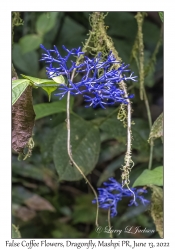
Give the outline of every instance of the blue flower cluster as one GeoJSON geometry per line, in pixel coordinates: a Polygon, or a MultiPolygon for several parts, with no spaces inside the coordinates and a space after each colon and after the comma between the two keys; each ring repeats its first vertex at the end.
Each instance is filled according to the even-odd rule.
{"type": "MultiPolygon", "coordinates": [[[[123,63],[117,70],[111,67],[115,64],[119,63],[115,58],[111,51],[104,62],[100,52],[97,57],[92,59],[84,55],[83,60],[80,64],[76,65],[75,61],[70,60],[71,56],[78,58],[83,54],[80,47],[78,49],[72,48],[74,49],[69,50],[64,46],[62,46],[67,53],[68,54],[64,57],[61,56],[56,46],[54,46],[54,49],[48,50],[41,44],[41,48],[46,52],[42,54],[41,60],[46,62],[47,65],[46,70],[48,77],[51,78],[61,75],[66,76],[67,80],[67,85],[61,84],[59,88],[62,92],[55,95],[59,95],[61,100],[67,93],[69,90],[71,95],[76,95],[80,94],[83,95],[85,102],[89,103],[86,107],[95,107],[99,105],[103,108],[105,108],[105,105],[112,105],[118,102],[128,104],[127,100],[124,96],[124,92],[120,89],[118,85],[122,80],[126,81],[129,80],[136,81],[135,77],[132,72],[127,78],[124,73],[129,71],[128,66],[123,63]],[[80,76],[78,82],[74,83],[71,78],[73,70],[80,76]],[[70,67],[68,67],[69,61],[70,63],[70,67]]],[[[131,95],[127,98],[133,98],[133,95],[131,95]]]]}
{"type": "MultiPolygon", "coordinates": [[[[147,193],[147,190],[140,188],[141,189],[131,188],[132,192],[127,188],[123,188],[120,183],[119,183],[112,177],[108,179],[111,182],[106,182],[102,183],[107,187],[103,188],[98,188],[99,194],[98,198],[99,206],[100,208],[109,209],[110,209],[111,217],[113,217],[117,215],[117,205],[120,200],[122,200],[123,197],[131,197],[130,204],[129,202],[128,206],[132,206],[133,205],[138,206],[138,204],[137,200],[138,200],[144,205],[146,205],[150,203],[151,202],[147,200],[140,194],[144,193],[147,193]],[[133,192],[135,194],[135,198],[133,194],[133,192]]],[[[92,203],[96,203],[97,201],[95,198],[92,202],[92,203]]]]}

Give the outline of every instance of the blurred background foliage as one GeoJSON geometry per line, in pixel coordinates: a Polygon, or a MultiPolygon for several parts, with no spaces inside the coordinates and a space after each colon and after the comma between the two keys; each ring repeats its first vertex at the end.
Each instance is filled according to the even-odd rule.
{"type": "MultiPolygon", "coordinates": [[[[41,89],[33,89],[33,99],[34,109],[37,115],[33,132],[34,136],[35,146],[31,157],[24,161],[18,161],[18,155],[13,151],[12,162],[12,222],[19,227],[22,238],[110,238],[106,233],[96,234],[94,224],[96,213],[96,206],[91,203],[94,196],[85,181],[79,175],[74,178],[76,170],[69,164],[68,157],[64,155],[66,144],[66,124],[65,99],[58,102],[58,97],[53,94],[51,99],[52,111],[48,111],[48,97],[46,92],[41,89]]],[[[116,119],[117,113],[110,114],[117,107],[109,107],[104,110],[100,109],[84,108],[82,96],[77,96],[72,100],[71,123],[73,124],[72,135],[76,137],[77,129],[82,137],[79,144],[72,145],[73,153],[81,156],[82,164],[89,180],[95,188],[101,186],[103,182],[113,175],[119,182],[121,173],[120,168],[123,163],[126,150],[126,130],[121,123],[116,119]],[[89,147],[85,142],[88,135],[89,147]],[[91,158],[91,150],[96,153],[91,158]]],[[[55,44],[64,56],[64,52],[60,46],[65,45],[68,49],[80,47],[85,40],[90,29],[89,18],[90,12],[20,12],[20,16],[23,21],[22,25],[15,26],[13,34],[12,59],[19,78],[22,78],[20,74],[41,78],[46,78],[45,67],[44,63],[39,61],[42,52],[39,46],[41,42],[48,50],[55,44]]],[[[132,115],[134,123],[133,127],[133,159],[135,165],[132,171],[130,180],[132,185],[139,175],[148,167],[149,155],[149,147],[148,140],[150,131],[144,102],[140,100],[139,91],[139,82],[128,83],[129,92],[135,94],[133,101],[133,111],[132,115]]],[[[126,64],[130,63],[130,69],[138,75],[136,64],[131,58],[131,52],[137,32],[137,24],[134,12],[109,12],[105,19],[105,25],[108,26],[107,32],[112,38],[119,55],[126,64]]],[[[144,206],[132,207],[127,206],[127,200],[120,202],[117,217],[112,219],[112,228],[123,230],[120,236],[112,235],[120,238],[159,238],[158,233],[146,233],[126,234],[123,229],[127,226],[146,228],[156,230],[149,210],[145,211],[144,206]]],[[[145,79],[145,86],[150,106],[153,123],[163,110],[163,45],[159,50],[154,68],[145,79]]],[[[159,39],[161,26],[162,24],[158,12],[148,12],[143,25],[143,35],[145,50],[145,63],[149,61],[159,39]]],[[[152,169],[163,164],[163,148],[161,140],[155,140],[152,169]]],[[[100,210],[99,224],[107,227],[107,211],[100,210]]]]}

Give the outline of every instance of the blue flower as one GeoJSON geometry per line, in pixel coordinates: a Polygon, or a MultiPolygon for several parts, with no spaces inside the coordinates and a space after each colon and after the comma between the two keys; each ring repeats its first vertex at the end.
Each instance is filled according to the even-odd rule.
{"type": "MultiPolygon", "coordinates": [[[[138,206],[138,202],[136,201],[140,201],[143,205],[146,205],[150,203],[150,201],[146,200],[142,195],[143,193],[147,193],[147,190],[140,188],[139,189],[135,188],[131,188],[131,190],[130,190],[127,188],[123,188],[120,183],[118,183],[113,177],[109,178],[109,182],[105,182],[102,184],[106,187],[104,188],[98,188],[99,195],[98,196],[99,207],[102,208],[106,209],[110,209],[111,218],[117,215],[117,206],[119,201],[122,200],[123,197],[131,197],[130,204],[129,202],[128,206],[132,206],[133,205],[138,206]],[[135,198],[134,196],[135,194],[135,198]]],[[[92,203],[96,203],[97,201],[95,198],[92,202],[92,203]]]]}
{"type": "MultiPolygon", "coordinates": [[[[113,105],[117,103],[121,103],[128,104],[127,98],[124,95],[124,92],[120,89],[118,84],[122,81],[127,81],[129,80],[136,81],[135,77],[132,72],[129,77],[125,76],[125,72],[129,72],[128,66],[123,63],[117,70],[112,68],[113,65],[119,63],[115,58],[111,51],[105,60],[102,59],[102,54],[100,53],[94,58],[90,58],[84,55],[83,60],[80,64],[76,65],[75,61],[70,60],[72,56],[78,58],[85,53],[81,51],[81,48],[68,50],[63,44],[62,48],[68,53],[65,57],[62,57],[55,45],[53,50],[47,50],[42,44],[41,47],[44,51],[42,55],[41,61],[45,61],[48,66],[46,67],[46,71],[48,78],[52,78],[55,76],[64,75],[67,79],[67,85],[61,84],[59,89],[61,92],[55,95],[59,95],[61,100],[70,90],[70,94],[75,95],[81,94],[84,98],[84,101],[88,103],[87,107],[93,106],[91,107],[95,108],[96,106],[100,106],[104,109],[106,105],[113,105]],[[71,76],[73,71],[78,74],[80,80],[75,83],[71,82],[71,76]]],[[[132,98],[135,96],[131,95],[127,97],[132,98]]]]}

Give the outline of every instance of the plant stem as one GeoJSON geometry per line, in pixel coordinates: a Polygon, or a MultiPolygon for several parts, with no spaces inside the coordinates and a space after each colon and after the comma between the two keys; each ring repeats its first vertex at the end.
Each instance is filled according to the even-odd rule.
{"type": "Polygon", "coordinates": [[[58,87],[61,85],[57,83],[53,84],[40,84],[34,83],[32,84],[36,87],[58,87]]]}
{"type": "MultiPolygon", "coordinates": [[[[108,209],[108,224],[109,230],[111,228],[111,224],[110,213],[110,209],[108,209]]],[[[110,238],[113,238],[113,235],[111,229],[110,232],[110,238]]]]}
{"type": "MultiPolygon", "coordinates": [[[[143,94],[146,108],[147,112],[148,119],[150,131],[151,131],[152,125],[152,121],[150,109],[148,99],[146,94],[145,87],[143,90],[143,94]]],[[[154,144],[152,138],[150,141],[150,153],[149,160],[148,169],[151,170],[152,166],[153,154],[153,150],[154,144]]]]}
{"type": "Polygon", "coordinates": [[[144,49],[143,38],[143,34],[142,30],[143,22],[145,14],[140,12],[139,11],[135,17],[137,21],[138,27],[138,35],[137,33],[138,38],[139,54],[139,73],[140,89],[140,99],[143,100],[144,84],[144,49]]]}
{"type": "MultiPolygon", "coordinates": [[[[97,206],[96,221],[96,226],[98,226],[98,211],[99,207],[98,198],[97,194],[95,190],[89,181],[84,174],[80,168],[74,160],[72,155],[71,146],[71,140],[70,138],[71,134],[70,117],[70,91],[68,91],[67,96],[67,117],[66,121],[67,123],[67,149],[68,155],[72,164],[76,167],[79,172],[83,177],[90,187],[94,194],[97,202],[97,206]]],[[[71,80],[73,83],[73,79],[75,75],[76,69],[74,69],[71,76],[71,80]]]]}
{"type": "MultiPolygon", "coordinates": [[[[138,12],[136,16],[135,17],[137,21],[138,27],[138,32],[137,37],[138,35],[139,59],[139,66],[140,84],[140,99],[143,100],[144,100],[147,112],[148,119],[150,131],[151,131],[152,125],[152,121],[150,109],[148,100],[144,85],[144,78],[149,71],[151,67],[152,64],[154,63],[156,55],[161,44],[161,39],[159,39],[154,52],[150,61],[145,71],[144,68],[144,49],[143,38],[143,34],[142,30],[145,13],[138,12]]],[[[150,153],[149,158],[148,169],[151,169],[152,165],[153,155],[153,140],[151,140],[150,143],[150,153]]],[[[160,36],[161,38],[162,31],[160,32],[160,36]]]]}

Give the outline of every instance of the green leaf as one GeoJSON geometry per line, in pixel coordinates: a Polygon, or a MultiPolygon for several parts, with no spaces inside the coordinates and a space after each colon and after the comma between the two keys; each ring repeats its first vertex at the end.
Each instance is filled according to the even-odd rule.
{"type": "Polygon", "coordinates": [[[20,43],[22,53],[24,54],[28,52],[32,51],[39,48],[39,47],[42,42],[42,37],[38,36],[40,35],[32,34],[28,34],[30,35],[26,35],[19,40],[19,45],[20,43]]]}
{"type": "Polygon", "coordinates": [[[25,79],[19,79],[17,80],[13,80],[12,83],[12,105],[16,104],[15,103],[19,98],[25,90],[30,83],[30,81],[25,79]]]}
{"type": "Polygon", "coordinates": [[[59,125],[55,127],[54,127],[51,131],[43,136],[41,140],[42,140],[41,147],[41,153],[43,158],[46,163],[54,162],[53,161],[53,145],[59,129],[59,125]]]}
{"type": "MultiPolygon", "coordinates": [[[[72,155],[74,160],[80,168],[85,175],[89,174],[94,168],[97,162],[99,154],[100,148],[100,137],[99,130],[94,126],[90,123],[82,119],[72,116],[71,117],[71,136],[70,140],[72,151],[72,155]]],[[[70,162],[67,151],[67,127],[66,123],[58,125],[58,129],[57,136],[54,143],[53,148],[53,157],[55,165],[57,171],[59,176],[59,180],[75,181],[83,178],[82,176],[76,168],[76,167],[71,165],[70,162]]]]}
{"type": "MultiPolygon", "coordinates": [[[[49,103],[50,101],[52,92],[53,92],[58,88],[56,87],[42,87],[42,89],[46,91],[48,95],[49,99],[49,103]]],[[[44,83],[44,84],[48,84],[46,83],[48,82],[44,83]]]]}
{"type": "Polygon", "coordinates": [[[56,85],[55,82],[59,83],[64,83],[64,77],[62,75],[55,77],[54,76],[53,80],[44,79],[36,78],[30,76],[26,76],[22,74],[20,75],[24,77],[24,78],[28,79],[35,85],[33,86],[42,87],[42,89],[46,91],[49,97],[49,101],[50,101],[51,95],[51,93],[55,91],[56,90],[58,86],[47,86],[48,85],[56,85]],[[56,78],[56,81],[54,79],[55,78],[56,78]],[[46,86],[45,88],[44,85],[46,85],[46,86]]]}
{"type": "Polygon", "coordinates": [[[25,73],[35,75],[33,76],[37,75],[38,69],[39,64],[37,63],[39,62],[38,55],[36,51],[33,51],[23,54],[21,48],[19,44],[13,44],[13,49],[12,54],[13,62],[16,68],[17,68],[25,73]]]}
{"type": "Polygon", "coordinates": [[[12,238],[21,238],[21,235],[18,229],[18,227],[16,227],[13,223],[12,225],[12,238]]]}
{"type": "MultiPolygon", "coordinates": [[[[30,82],[36,86],[38,85],[38,86],[44,83],[45,84],[46,83],[51,84],[55,84],[55,81],[47,79],[43,79],[37,78],[30,76],[28,76],[21,74],[22,77],[26,79],[30,80],[30,82]]],[[[60,78],[63,79],[65,78],[60,78]]]]}
{"type": "Polygon", "coordinates": [[[160,114],[160,115],[155,121],[151,129],[151,130],[148,141],[149,143],[152,138],[153,140],[157,138],[161,137],[163,141],[163,113],[160,114]]]}
{"type": "MultiPolygon", "coordinates": [[[[55,91],[57,88],[58,87],[42,87],[47,93],[49,97],[49,101],[50,101],[51,95],[51,93],[55,91]]],[[[54,82],[55,84],[55,82],[58,83],[64,83],[64,77],[62,75],[52,78],[54,82]],[[56,77],[56,81],[55,79],[56,77]]],[[[44,82],[42,83],[47,85],[48,83],[49,82],[44,82]]]]}
{"type": "Polygon", "coordinates": [[[110,135],[110,138],[122,139],[126,138],[126,130],[123,126],[122,122],[121,122],[116,118],[109,118],[100,125],[100,129],[101,129],[110,135]]]}
{"type": "Polygon", "coordinates": [[[29,76],[28,76],[21,74],[22,77],[31,81],[31,83],[32,83],[36,86],[38,85],[39,88],[42,84],[52,84],[58,86],[59,82],[60,83],[63,84],[65,83],[65,80],[63,76],[61,75],[53,78],[53,80],[46,79],[42,79],[29,76]],[[55,82],[58,83],[58,84],[55,84],[55,82]]]}
{"type": "Polygon", "coordinates": [[[164,12],[159,12],[159,15],[162,22],[164,22],[164,12]]]}
{"type": "MultiPolygon", "coordinates": [[[[101,129],[106,132],[109,136],[108,140],[109,139],[114,138],[120,142],[122,143],[126,143],[126,138],[127,134],[126,132],[126,128],[124,128],[122,122],[121,122],[116,118],[109,118],[100,125],[100,129],[101,129]]],[[[143,150],[147,150],[148,148],[148,144],[146,140],[144,139],[140,133],[140,129],[139,131],[136,126],[136,129],[135,126],[136,125],[132,126],[132,131],[133,135],[132,146],[133,148],[138,150],[142,149],[143,150]]]]}
{"type": "MultiPolygon", "coordinates": [[[[46,103],[38,104],[34,105],[34,110],[36,115],[35,120],[37,120],[46,116],[61,112],[66,111],[66,106],[67,100],[66,98],[62,98],[64,99],[54,102],[50,103],[46,103]]],[[[73,98],[71,98],[70,103],[70,109],[72,109],[73,103],[73,98]]]]}
{"type": "Polygon", "coordinates": [[[138,130],[133,126],[132,129],[132,148],[136,149],[140,151],[141,150],[147,151],[149,147],[148,147],[149,145],[147,141],[148,140],[146,140],[140,135],[140,131],[138,130]]]}
{"type": "Polygon", "coordinates": [[[163,186],[163,166],[159,166],[152,170],[147,170],[149,169],[144,170],[141,175],[137,178],[133,185],[133,187],[137,186],[141,186],[148,185],[146,186],[152,185],[163,186]]]}
{"type": "Polygon", "coordinates": [[[54,26],[56,22],[58,14],[60,13],[57,12],[51,12],[47,13],[44,13],[39,16],[36,23],[36,30],[38,34],[42,35],[46,33],[51,30],[54,26]]]}

